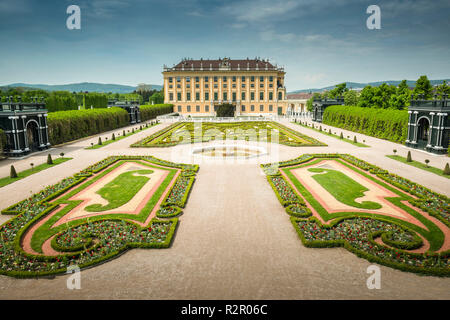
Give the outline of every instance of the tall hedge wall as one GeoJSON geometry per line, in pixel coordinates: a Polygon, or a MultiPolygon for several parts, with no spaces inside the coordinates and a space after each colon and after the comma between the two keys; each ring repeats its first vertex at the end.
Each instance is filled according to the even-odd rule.
{"type": "Polygon", "coordinates": [[[52,145],[63,143],[114,129],[125,126],[129,124],[129,114],[123,109],[116,107],[112,108],[79,110],[61,111],[48,113],[49,140],[52,145]]]}
{"type": "Polygon", "coordinates": [[[351,106],[331,106],[326,108],[323,117],[323,123],[348,130],[388,140],[395,142],[404,143],[407,138],[407,132],[408,114],[406,110],[383,109],[375,108],[367,108],[351,106]]]}
{"type": "Polygon", "coordinates": [[[156,116],[171,113],[173,112],[173,105],[171,104],[157,104],[153,105],[142,105],[140,106],[141,118],[142,121],[145,121],[156,118],[156,116]]]}

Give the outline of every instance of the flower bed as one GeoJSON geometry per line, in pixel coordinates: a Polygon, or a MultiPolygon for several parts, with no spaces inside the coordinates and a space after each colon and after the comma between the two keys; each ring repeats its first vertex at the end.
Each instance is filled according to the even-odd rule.
{"type": "MultiPolygon", "coordinates": [[[[171,190],[168,194],[180,194],[183,187],[184,193],[177,203],[184,205],[198,169],[197,165],[176,164],[150,157],[127,156],[112,156],[92,165],[78,174],[63,180],[55,185],[47,187],[38,193],[6,209],[1,213],[8,214],[16,214],[14,218],[0,226],[0,274],[18,277],[32,277],[66,272],[68,265],[76,265],[81,268],[95,265],[101,262],[115,257],[121,252],[130,248],[165,248],[169,247],[178,222],[177,218],[166,220],[160,220],[152,219],[149,224],[143,227],[125,219],[112,217],[105,218],[100,216],[89,219],[82,219],[60,226],[61,230],[53,236],[51,243],[52,248],[61,253],[54,256],[48,256],[41,254],[36,255],[25,252],[22,246],[22,239],[28,229],[38,221],[52,212],[58,207],[58,199],[55,203],[49,202],[66,191],[77,192],[71,189],[82,182],[89,176],[96,174],[120,160],[143,160],[154,164],[181,169],[181,173],[174,185],[181,190],[171,190]],[[181,178],[190,180],[189,185],[177,181],[181,178]]],[[[181,209],[174,206],[158,211],[158,217],[167,218],[175,216],[181,213],[181,209]]],[[[77,189],[81,190],[89,186],[89,181],[77,189]]]]}
{"type": "MultiPolygon", "coordinates": [[[[387,183],[417,197],[403,196],[410,204],[429,213],[444,223],[449,227],[449,199],[426,188],[399,176],[390,173],[385,170],[349,155],[343,154],[305,154],[297,158],[283,162],[261,165],[281,204],[286,207],[286,211],[291,215],[292,222],[304,244],[310,247],[329,247],[342,246],[360,256],[372,261],[402,270],[431,275],[450,276],[450,251],[437,253],[432,250],[422,254],[407,251],[423,247],[423,239],[416,234],[421,230],[417,226],[413,231],[410,225],[401,220],[374,214],[367,214],[363,217],[356,217],[357,214],[346,213],[330,218],[329,224],[323,224],[315,217],[306,218],[311,214],[308,208],[303,204],[301,198],[299,204],[295,200],[295,193],[288,182],[279,172],[283,168],[308,165],[322,159],[335,159],[355,171],[354,166],[375,176],[387,183]],[[381,237],[382,244],[377,243],[374,239],[381,237]]],[[[420,216],[429,230],[430,225],[440,232],[434,224],[412,209],[415,214],[420,216]]],[[[431,240],[439,243],[440,236],[424,232],[431,240]]],[[[392,191],[397,190],[387,185],[392,191]]],[[[303,195],[309,201],[308,195],[303,195]]]]}

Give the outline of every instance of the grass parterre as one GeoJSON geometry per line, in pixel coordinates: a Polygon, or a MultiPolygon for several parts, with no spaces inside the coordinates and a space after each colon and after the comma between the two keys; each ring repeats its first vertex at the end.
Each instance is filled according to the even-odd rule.
{"type": "Polygon", "coordinates": [[[177,164],[147,156],[114,156],[105,159],[66,179],[2,211],[2,214],[12,214],[17,215],[0,227],[0,273],[17,277],[31,277],[63,273],[72,265],[84,268],[115,257],[128,248],[167,248],[170,244],[178,222],[176,216],[180,214],[189,194],[198,166],[194,165],[177,164]],[[126,204],[119,200],[123,198],[114,189],[128,189],[130,183],[135,183],[134,178],[139,178],[141,190],[131,190],[126,204]],[[102,206],[83,211],[80,216],[76,212],[98,201],[107,206],[109,210],[102,206]],[[175,192],[177,201],[173,202],[166,201],[175,192]],[[162,210],[168,210],[170,214],[157,214],[162,210]],[[189,183],[184,183],[186,177],[190,177],[189,183]],[[93,198],[86,200],[85,195],[89,195],[93,198]],[[76,199],[80,194],[84,200],[76,199]],[[97,188],[99,192],[89,191],[97,188]],[[142,201],[136,202],[137,197],[142,201]]]}
{"type": "Polygon", "coordinates": [[[333,247],[342,246],[359,256],[371,261],[398,269],[427,275],[450,276],[450,251],[448,247],[450,232],[449,199],[424,187],[349,155],[343,154],[306,154],[295,159],[283,162],[262,165],[268,180],[281,203],[285,208],[304,245],[310,247],[333,247]],[[342,174],[347,175],[346,181],[348,188],[342,189],[340,185],[332,183],[335,168],[339,168],[342,174]],[[367,208],[361,208],[367,197],[374,201],[367,208]],[[366,186],[370,186],[372,196],[364,195],[366,186]],[[324,189],[310,188],[316,183],[324,189]],[[373,196],[376,190],[387,193],[373,196]]]}
{"type": "Polygon", "coordinates": [[[237,122],[220,123],[206,122],[188,122],[176,123],[132,145],[132,147],[166,147],[183,144],[206,142],[217,140],[237,140],[267,142],[275,142],[289,146],[324,146],[326,145],[317,140],[286,127],[278,123],[267,121],[239,121],[237,122]]]}

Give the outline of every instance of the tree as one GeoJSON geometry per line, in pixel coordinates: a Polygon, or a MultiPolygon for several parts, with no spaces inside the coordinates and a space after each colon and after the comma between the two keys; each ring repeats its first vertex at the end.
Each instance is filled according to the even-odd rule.
{"type": "Polygon", "coordinates": [[[64,153],[62,151],[60,154],[61,159],[64,155],[64,153]]]}
{"type": "Polygon", "coordinates": [[[427,168],[430,161],[429,159],[425,159],[425,161],[424,161],[426,165],[427,168]]]}
{"type": "Polygon", "coordinates": [[[47,160],[47,164],[51,165],[52,163],[53,165],[53,161],[51,155],[51,154],[48,154],[47,160]]]}
{"type": "Polygon", "coordinates": [[[426,75],[422,75],[424,76],[420,76],[418,80],[416,81],[416,85],[413,91],[414,96],[417,98],[419,94],[424,95],[424,99],[430,99],[432,96],[433,88],[431,84],[426,75]]]}
{"type": "Polygon", "coordinates": [[[154,103],[155,104],[160,104],[164,103],[164,94],[162,90],[157,92],[156,92],[151,95],[149,99],[150,104],[154,103]]]}
{"type": "Polygon", "coordinates": [[[406,157],[406,162],[412,162],[411,152],[409,151],[408,150],[407,159],[406,157]]]}
{"type": "Polygon", "coordinates": [[[436,94],[442,99],[444,94],[450,95],[450,86],[448,86],[447,82],[444,80],[442,84],[438,86],[436,90],[436,94]]]}
{"type": "Polygon", "coordinates": [[[396,93],[390,97],[389,105],[392,108],[400,110],[410,105],[411,94],[411,90],[409,88],[406,80],[402,80],[402,81],[398,86],[396,90],[396,93]]]}
{"type": "Polygon", "coordinates": [[[10,173],[10,178],[17,178],[18,176],[14,166],[12,165],[11,164],[10,173]]]}
{"type": "Polygon", "coordinates": [[[30,163],[31,169],[33,172],[34,164],[34,163],[30,163]]]}
{"type": "Polygon", "coordinates": [[[396,154],[397,150],[395,149],[393,149],[394,156],[396,154]]]}
{"type": "Polygon", "coordinates": [[[216,113],[216,116],[219,117],[234,117],[235,110],[235,106],[232,104],[225,103],[218,106],[216,113]]]}
{"type": "Polygon", "coordinates": [[[443,171],[443,174],[446,175],[450,175],[450,168],[449,163],[446,163],[446,165],[443,171]]]}
{"type": "Polygon", "coordinates": [[[373,103],[374,96],[375,92],[375,88],[370,85],[366,85],[368,86],[364,87],[360,94],[357,106],[360,107],[372,107],[373,103]]]}
{"type": "Polygon", "coordinates": [[[348,106],[356,106],[358,103],[358,93],[354,90],[349,90],[344,93],[344,104],[348,106]]]}
{"type": "Polygon", "coordinates": [[[328,94],[330,98],[336,98],[341,96],[345,93],[344,92],[348,91],[348,88],[346,87],[346,83],[343,83],[336,85],[335,88],[328,92],[330,93],[328,94]]]}

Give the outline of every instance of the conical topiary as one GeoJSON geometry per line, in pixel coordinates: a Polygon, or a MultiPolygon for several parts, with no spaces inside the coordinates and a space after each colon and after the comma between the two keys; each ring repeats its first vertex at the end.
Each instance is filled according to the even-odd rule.
{"type": "Polygon", "coordinates": [[[344,137],[342,132],[341,131],[340,138],[341,139],[345,138],[344,137]]]}
{"type": "Polygon", "coordinates": [[[355,135],[353,141],[355,143],[357,143],[357,139],[355,135]]]}
{"type": "Polygon", "coordinates": [[[51,165],[52,163],[53,165],[53,161],[51,155],[51,154],[48,154],[47,160],[47,164],[51,165]]]}
{"type": "Polygon", "coordinates": [[[112,136],[112,140],[116,140],[115,134],[113,132],[112,136]]]}
{"type": "Polygon", "coordinates": [[[406,157],[406,162],[412,162],[411,152],[409,151],[408,150],[407,159],[406,157]]]}
{"type": "MultiPolygon", "coordinates": [[[[18,176],[14,166],[12,165],[11,164],[10,173],[10,178],[17,178],[18,176]]],[[[448,168],[448,163],[447,166],[448,168]]]]}
{"type": "Polygon", "coordinates": [[[443,174],[446,175],[450,175],[450,168],[449,163],[446,163],[446,165],[443,171],[443,174]]]}
{"type": "Polygon", "coordinates": [[[126,134],[125,130],[123,130],[123,136],[127,135],[126,134]]]}
{"type": "Polygon", "coordinates": [[[98,139],[98,145],[102,145],[102,140],[100,136],[98,139]]]}
{"type": "Polygon", "coordinates": [[[319,129],[319,131],[322,131],[322,126],[320,126],[319,129]]]}

